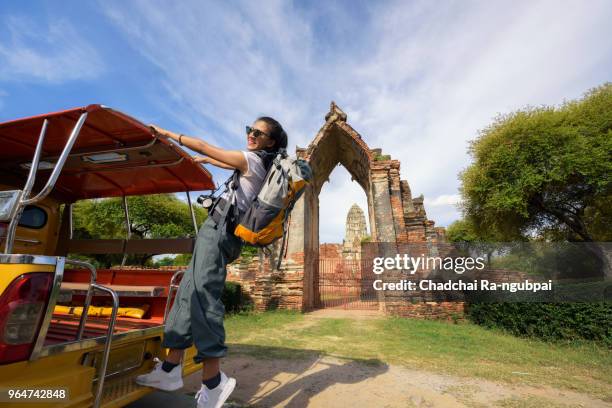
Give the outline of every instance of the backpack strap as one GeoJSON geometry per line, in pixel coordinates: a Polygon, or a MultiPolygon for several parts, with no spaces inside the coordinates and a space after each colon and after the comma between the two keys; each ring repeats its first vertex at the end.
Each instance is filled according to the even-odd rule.
{"type": "Polygon", "coordinates": [[[276,270],[280,270],[280,268],[281,264],[286,252],[286,246],[287,228],[288,214],[289,214],[291,210],[290,209],[286,209],[286,210],[283,222],[283,232],[281,244],[276,267],[276,270]]]}
{"type": "MultiPolygon", "coordinates": [[[[226,192],[228,192],[226,203],[221,213],[220,221],[215,224],[215,228],[216,230],[221,222],[222,224],[227,217],[231,208],[233,208],[232,216],[236,219],[238,210],[235,201],[235,193],[238,187],[238,183],[239,171],[235,170],[231,177],[226,181],[226,192]]],[[[221,197],[214,203],[216,204],[211,209],[211,214],[215,209],[216,205],[221,197]]]]}
{"type": "Polygon", "coordinates": [[[218,185],[216,189],[211,193],[214,199],[213,204],[209,210],[209,215],[212,214],[220,201],[223,194],[229,190],[229,183],[233,181],[234,174],[232,173],[228,179],[222,184],[218,185]],[[218,196],[213,196],[220,190],[222,186],[225,186],[223,193],[218,196]]]}
{"type": "Polygon", "coordinates": [[[277,152],[273,152],[264,150],[258,150],[254,152],[262,161],[265,170],[268,171],[270,168],[274,160],[277,155],[277,152]]]}

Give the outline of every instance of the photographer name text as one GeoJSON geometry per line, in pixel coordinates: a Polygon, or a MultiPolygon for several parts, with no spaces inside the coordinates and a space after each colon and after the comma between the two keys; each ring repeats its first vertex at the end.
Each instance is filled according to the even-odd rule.
{"type": "Polygon", "coordinates": [[[424,279],[417,282],[416,281],[402,280],[394,282],[386,282],[380,279],[373,280],[373,286],[375,290],[406,291],[414,291],[418,290],[427,291],[507,291],[511,292],[526,291],[531,292],[548,291],[552,290],[552,280],[545,282],[534,282],[527,280],[520,282],[506,282],[498,283],[489,281],[484,279],[471,281],[448,281],[442,282],[424,279]]]}

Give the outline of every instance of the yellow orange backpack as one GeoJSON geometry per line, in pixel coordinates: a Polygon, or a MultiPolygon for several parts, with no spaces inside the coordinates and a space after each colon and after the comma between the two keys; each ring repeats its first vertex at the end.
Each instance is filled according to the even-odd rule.
{"type": "Polygon", "coordinates": [[[283,255],[282,252],[286,237],[288,218],[293,206],[302,194],[306,186],[312,179],[312,171],[308,163],[304,160],[289,156],[285,149],[281,149],[273,160],[259,193],[247,209],[245,213],[240,216],[234,234],[240,238],[246,243],[255,246],[264,247],[283,237],[279,262],[283,255]]]}

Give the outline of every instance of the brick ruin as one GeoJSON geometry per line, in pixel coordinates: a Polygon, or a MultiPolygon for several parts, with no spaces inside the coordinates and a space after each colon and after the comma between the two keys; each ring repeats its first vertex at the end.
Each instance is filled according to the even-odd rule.
{"type": "MultiPolygon", "coordinates": [[[[241,259],[228,268],[228,280],[242,283],[244,290],[252,299],[257,310],[264,310],[273,308],[294,309],[304,311],[313,310],[319,303],[318,270],[320,257],[325,256],[325,252],[349,251],[353,243],[346,241],[342,247],[319,246],[319,193],[336,165],[342,164],[365,192],[367,199],[367,211],[371,241],[400,244],[413,244],[422,243],[429,253],[436,252],[437,244],[445,242],[445,228],[435,227],[435,223],[427,218],[422,196],[413,197],[408,182],[400,179],[400,161],[383,152],[381,148],[370,148],[359,133],[347,123],[347,116],[333,101],[324,123],[311,143],[305,148],[296,148],[297,156],[308,161],[313,169],[314,179],[296,205],[291,215],[288,233],[286,255],[277,271],[271,266],[276,264],[274,257],[261,255],[249,260],[241,259]]],[[[444,317],[462,310],[462,304],[430,301],[426,299],[418,302],[389,298],[386,293],[380,292],[379,309],[385,313],[421,317],[444,317]]]]}

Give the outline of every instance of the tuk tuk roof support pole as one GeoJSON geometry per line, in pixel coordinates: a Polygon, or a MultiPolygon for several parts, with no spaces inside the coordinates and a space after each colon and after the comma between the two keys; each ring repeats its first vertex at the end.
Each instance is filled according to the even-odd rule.
{"type": "Polygon", "coordinates": [[[198,234],[198,227],[196,218],[195,214],[191,200],[189,191],[186,192],[186,193],[188,205],[189,207],[192,221],[196,235],[198,234]]]}
{"type": "MultiPolygon", "coordinates": [[[[128,241],[131,237],[132,232],[131,231],[131,226],[128,207],[127,199],[125,195],[122,195],[122,200],[124,212],[126,227],[127,235],[127,239],[128,241]]],[[[124,246],[123,257],[121,264],[121,266],[125,266],[126,260],[127,262],[127,257],[126,246],[124,246]]]]}
{"type": "Polygon", "coordinates": [[[21,217],[22,212],[25,206],[22,202],[28,198],[29,198],[35,180],[44,141],[48,124],[48,119],[44,119],[31,164],[27,180],[21,194],[18,198],[18,203],[15,208],[7,232],[4,253],[7,254],[11,253],[13,248],[16,228],[21,217]]]}
{"type": "Polygon", "coordinates": [[[73,203],[71,203],[67,205],[68,216],[69,232],[69,239],[73,239],[74,232],[73,219],[73,203]]]}
{"type": "Polygon", "coordinates": [[[52,172],[46,184],[40,192],[34,197],[23,200],[23,205],[33,204],[42,200],[51,192],[60,174],[74,144],[87,117],[88,113],[87,112],[83,112],[76,123],[62,152],[56,163],[52,172]]]}
{"type": "Polygon", "coordinates": [[[42,127],[37,143],[35,150],[33,159],[30,167],[28,177],[25,185],[23,191],[23,197],[26,201],[29,197],[33,186],[41,155],[47,128],[48,126],[48,119],[44,119],[42,127]]]}

